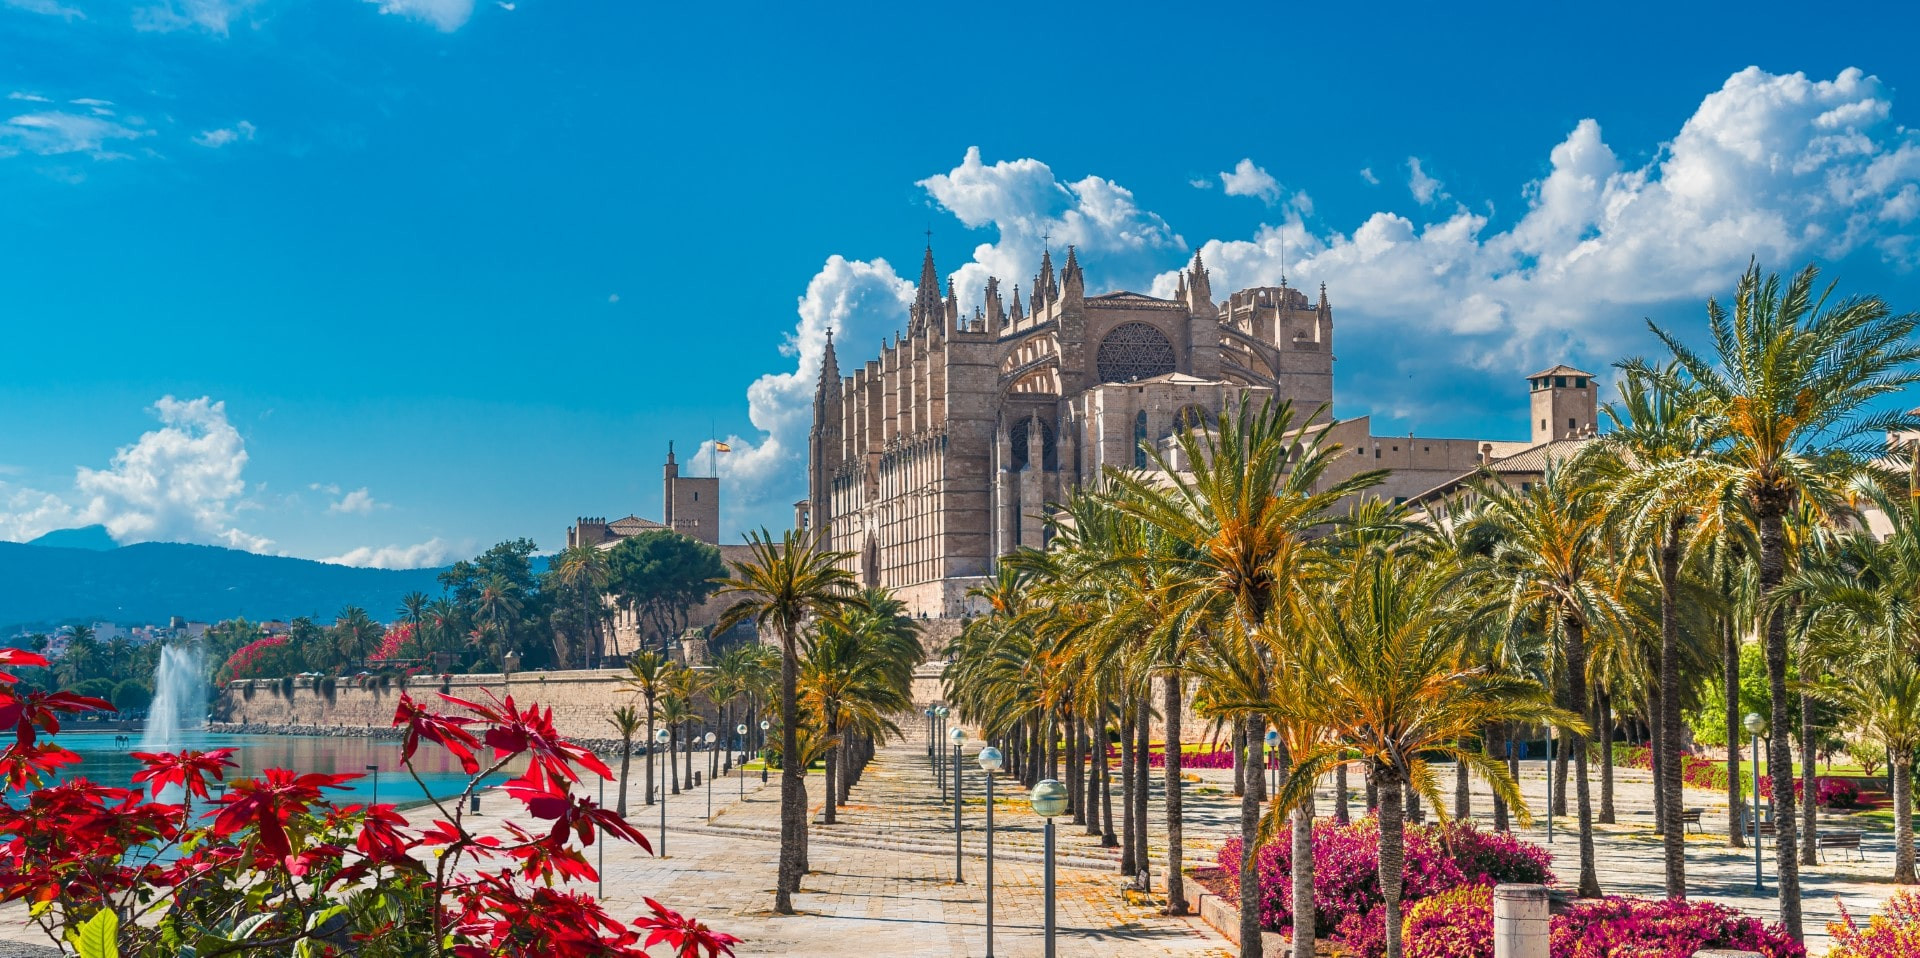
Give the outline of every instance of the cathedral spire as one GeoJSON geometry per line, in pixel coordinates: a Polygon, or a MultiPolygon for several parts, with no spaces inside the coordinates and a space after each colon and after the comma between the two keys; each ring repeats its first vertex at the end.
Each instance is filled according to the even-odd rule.
{"type": "Polygon", "coordinates": [[[821,394],[833,393],[837,394],[840,378],[836,352],[834,347],[832,327],[826,330],[826,339],[817,390],[821,394]]]}
{"type": "Polygon", "coordinates": [[[1319,286],[1319,300],[1317,306],[1319,310],[1324,312],[1330,308],[1327,296],[1326,286],[1325,282],[1321,282],[1319,286]]]}
{"type": "Polygon", "coordinates": [[[938,272],[936,268],[930,242],[925,251],[922,268],[914,304],[911,311],[909,334],[916,333],[945,315],[945,306],[941,292],[938,272]]]}
{"type": "Polygon", "coordinates": [[[1084,279],[1082,269],[1078,262],[1075,247],[1070,244],[1067,258],[1061,274],[1064,302],[1075,303],[1084,297],[1084,279]]]}

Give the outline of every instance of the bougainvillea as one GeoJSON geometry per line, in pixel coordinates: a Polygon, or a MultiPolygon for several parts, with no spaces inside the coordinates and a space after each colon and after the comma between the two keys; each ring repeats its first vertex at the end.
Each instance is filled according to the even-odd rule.
{"type": "Polygon", "coordinates": [[[1829,923],[1827,927],[1831,940],[1827,958],[1909,958],[1920,953],[1920,892],[1903,889],[1886,902],[1882,914],[1873,916],[1865,927],[1859,925],[1842,902],[1840,906],[1841,920],[1829,923]]]}
{"type": "MultiPolygon", "coordinates": [[[[28,902],[28,919],[55,941],[87,954],[153,958],[189,953],[260,958],[268,955],[485,958],[528,955],[569,958],[643,958],[654,944],[697,958],[731,955],[736,940],[648,899],[649,913],[625,922],[610,916],[592,896],[556,885],[598,877],[582,849],[607,838],[649,847],[646,838],[623,817],[570,788],[584,773],[609,777],[605,763],[557,735],[548,710],[517,707],[510,697],[474,703],[440,696],[460,711],[442,715],[402,694],[394,725],[405,728],[405,771],[423,740],[450,750],[471,777],[457,800],[431,802],[422,828],[388,805],[334,804],[330,794],[358,776],[268,769],[260,777],[234,779],[213,799],[208,784],[226,778],[230,750],[140,753],[134,788],[107,788],[77,773],[55,786],[48,779],[79,756],[43,737],[58,734],[61,714],[113,711],[107,702],[66,693],[22,693],[0,672],[0,722],[14,729],[14,741],[0,752],[0,775],[25,795],[22,805],[0,796],[0,902],[28,902]],[[518,761],[527,767],[503,791],[539,824],[530,828],[502,820],[503,834],[476,834],[466,817],[470,797],[487,777],[518,761]]],[[[34,654],[0,649],[0,665],[46,665],[34,654]]]]}
{"type": "Polygon", "coordinates": [[[369,661],[385,661],[400,657],[402,647],[412,640],[414,633],[414,625],[410,622],[403,622],[388,629],[383,635],[375,651],[368,656],[369,661]]]}
{"type": "Polygon", "coordinates": [[[227,674],[234,679],[248,679],[284,676],[298,670],[299,663],[287,635],[273,635],[252,642],[236,650],[228,659],[224,667],[227,674]]]}
{"type": "MultiPolygon", "coordinates": [[[[1482,831],[1469,824],[1406,826],[1403,904],[1466,885],[1506,882],[1552,883],[1551,856],[1544,849],[1519,841],[1510,834],[1482,831]]],[[[1317,934],[1332,934],[1357,951],[1352,937],[1370,922],[1367,916],[1383,904],[1378,881],[1378,826],[1369,817],[1344,826],[1321,822],[1313,832],[1315,925],[1317,934]]],[[[1262,846],[1255,865],[1261,889],[1261,918],[1264,928],[1290,933],[1293,921],[1290,890],[1291,856],[1290,828],[1262,846]]],[[[1234,838],[1223,845],[1218,860],[1230,884],[1237,888],[1240,843],[1234,838]]]]}
{"type": "Polygon", "coordinates": [[[1732,908],[1711,902],[1611,897],[1582,901],[1551,920],[1550,953],[1556,958],[1689,958],[1703,949],[1725,949],[1757,952],[1770,958],[1803,958],[1806,949],[1777,925],[1769,926],[1732,908]]]}
{"type": "MultiPolygon", "coordinates": [[[[1725,793],[1730,783],[1726,763],[1683,754],[1682,759],[1682,776],[1685,786],[1725,793]]],[[[1860,783],[1855,779],[1820,776],[1817,797],[1822,806],[1833,809],[1853,809],[1862,807],[1860,783]]],[[[1651,747],[1615,745],[1615,763],[1623,767],[1647,770],[1652,768],[1651,747]]],[[[1772,794],[1771,776],[1760,779],[1759,789],[1762,799],[1770,799],[1772,794]]],[[[1804,781],[1796,777],[1794,787],[1796,797],[1803,797],[1804,781]]],[[[1743,780],[1750,785],[1752,781],[1751,768],[1743,772],[1743,780]]]]}

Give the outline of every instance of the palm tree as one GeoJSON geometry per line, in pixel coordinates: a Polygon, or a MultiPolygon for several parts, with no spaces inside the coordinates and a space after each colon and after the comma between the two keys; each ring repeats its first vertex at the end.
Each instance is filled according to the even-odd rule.
{"type": "Polygon", "coordinates": [[[491,651],[498,663],[504,667],[504,658],[510,647],[513,631],[517,627],[524,603],[520,588],[503,575],[495,574],[489,577],[481,587],[476,598],[474,612],[483,636],[490,637],[497,646],[491,651]]]}
{"type": "Polygon", "coordinates": [[[1875,410],[1881,400],[1920,380],[1920,351],[1911,340],[1920,314],[1894,314],[1879,297],[1849,297],[1832,303],[1833,283],[1815,293],[1817,269],[1810,265],[1784,284],[1777,274],[1765,276],[1752,264],[1739,280],[1731,317],[1717,300],[1708,301],[1711,354],[1697,352],[1668,331],[1648,323],[1672,354],[1721,441],[1709,460],[1717,487],[1748,501],[1759,533],[1758,560],[1773,735],[1771,750],[1781,922],[1796,940],[1803,938],[1790,743],[1792,693],[1787,680],[1788,644],[1785,619],[1766,601],[1787,575],[1786,519],[1804,502],[1820,506],[1830,503],[1853,462],[1874,453],[1885,433],[1914,430],[1920,421],[1899,407],[1875,410]]]}
{"type": "MultiPolygon", "coordinates": [[[[667,780],[671,795],[680,795],[680,769],[675,763],[682,726],[698,718],[690,698],[681,691],[670,686],[669,691],[658,701],[659,717],[668,734],[667,749],[665,756],[667,780]]],[[[691,788],[690,773],[687,787],[691,788]]]]}
{"type": "Polygon", "coordinates": [[[651,712],[644,722],[639,712],[630,705],[615,708],[609,721],[622,740],[621,762],[617,806],[616,810],[619,815],[625,816],[627,812],[627,799],[632,742],[644,727],[651,725],[651,712]]]}
{"type": "Polygon", "coordinates": [[[668,692],[667,681],[671,664],[664,656],[654,650],[640,650],[627,661],[628,674],[622,684],[645,699],[646,737],[648,752],[645,786],[645,804],[653,805],[655,783],[654,770],[656,747],[654,740],[656,718],[659,700],[668,692]]]}
{"type": "Polygon", "coordinates": [[[1270,698],[1266,707],[1324,723],[1339,734],[1307,745],[1293,757],[1294,771],[1274,803],[1269,829],[1276,828],[1280,816],[1306,802],[1318,775],[1356,751],[1379,786],[1379,882],[1385,900],[1387,957],[1402,958],[1401,907],[1404,859],[1403,787],[1427,797],[1436,808],[1445,809],[1429,761],[1441,757],[1470,765],[1499,797],[1526,814],[1518,788],[1502,763],[1461,744],[1495,723],[1552,721],[1578,731],[1580,720],[1551,706],[1548,691],[1532,679],[1497,673],[1473,663],[1466,636],[1491,609],[1471,602],[1474,590],[1461,588],[1463,573],[1408,549],[1372,546],[1353,554],[1331,592],[1310,599],[1315,612],[1307,618],[1313,650],[1294,667],[1311,665],[1310,680],[1297,683],[1294,696],[1270,698]]]}
{"type": "Polygon", "coordinates": [[[718,594],[735,597],[714,628],[717,634],[751,618],[762,632],[776,635],[781,650],[780,711],[782,750],[781,802],[782,842],[775,906],[776,913],[793,914],[791,895],[800,888],[806,811],[805,764],[793,760],[799,753],[798,670],[801,638],[809,623],[861,604],[854,576],[843,566],[852,559],[851,554],[828,550],[816,537],[789,529],[777,543],[764,531],[748,534],[749,558],[732,563],[732,575],[721,584],[718,594]]]}
{"type": "MultiPolygon", "coordinates": [[[[1366,471],[1338,480],[1328,474],[1343,450],[1323,429],[1308,428],[1325,410],[1299,421],[1290,403],[1264,403],[1256,409],[1244,397],[1237,408],[1223,411],[1209,429],[1177,432],[1175,442],[1186,469],[1177,469],[1156,448],[1146,448],[1160,475],[1110,471],[1119,507],[1184,549],[1185,560],[1169,567],[1166,588],[1174,598],[1172,613],[1195,623],[1204,623],[1215,638],[1235,633],[1246,636],[1253,646],[1282,647],[1294,638],[1271,630],[1292,617],[1274,615],[1275,606],[1304,599],[1304,591],[1294,586],[1315,537],[1333,525],[1336,504],[1381,482],[1384,472],[1366,471]]],[[[1261,777],[1253,775],[1241,799],[1242,873],[1252,875],[1259,844],[1261,777]]],[[[1241,955],[1256,958],[1261,954],[1258,882],[1241,883],[1241,955]]],[[[1266,720],[1256,714],[1246,720],[1243,734],[1249,753],[1261,747],[1266,720]]],[[[1266,665],[1256,660],[1249,678],[1255,697],[1262,697],[1266,665]]]]}
{"type": "MultiPolygon", "coordinates": [[[[1585,471],[1587,463],[1576,461],[1550,465],[1541,481],[1519,490],[1494,482],[1482,488],[1483,510],[1480,520],[1495,537],[1493,559],[1508,590],[1508,617],[1514,628],[1523,628],[1541,614],[1564,639],[1564,672],[1571,710],[1590,716],[1594,710],[1589,688],[1589,630],[1605,626],[1621,613],[1613,588],[1617,582],[1606,565],[1606,515],[1600,507],[1600,488],[1585,471]]],[[[1573,756],[1579,840],[1579,896],[1600,896],[1593,838],[1593,814],[1585,734],[1568,727],[1566,748],[1573,756]]]]}
{"type": "Polygon", "coordinates": [[[338,613],[333,629],[335,645],[350,667],[357,661],[362,662],[376,649],[383,630],[371,619],[363,608],[356,606],[347,606],[338,613]]]}
{"type": "Polygon", "coordinates": [[[841,788],[847,776],[848,739],[853,729],[876,730],[882,735],[898,733],[898,728],[886,716],[907,711],[911,706],[910,687],[901,684],[879,645],[872,641],[880,626],[867,612],[853,611],[845,622],[824,621],[806,644],[799,678],[802,702],[819,721],[826,743],[824,825],[836,824],[836,810],[841,801],[841,788]]]}
{"type": "MultiPolygon", "coordinates": [[[[609,579],[608,553],[595,546],[581,545],[562,550],[554,559],[548,574],[558,591],[572,594],[579,634],[588,647],[593,667],[597,668],[602,653],[599,625],[603,617],[605,592],[609,579]]],[[[565,665],[566,657],[561,655],[561,663],[565,665]]],[[[558,642],[558,633],[556,629],[556,646],[558,642]]]]}
{"type": "Polygon", "coordinates": [[[413,625],[415,637],[424,645],[427,641],[423,631],[423,621],[432,602],[424,592],[416,590],[406,593],[402,598],[401,603],[396,612],[402,620],[413,625]]]}

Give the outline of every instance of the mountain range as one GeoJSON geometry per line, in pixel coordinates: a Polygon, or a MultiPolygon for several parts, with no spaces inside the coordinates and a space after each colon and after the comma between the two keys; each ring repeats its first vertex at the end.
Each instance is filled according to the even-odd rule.
{"type": "Polygon", "coordinates": [[[298,558],[270,556],[211,546],[159,542],[118,546],[101,526],[52,532],[28,543],[0,543],[0,626],[46,626],[79,621],[106,621],[121,624],[165,624],[172,615],[204,623],[242,616],[256,621],[310,615],[327,622],[345,605],[363,606],[376,620],[390,620],[403,595],[416,590],[439,596],[438,568],[402,570],[356,568],[298,558]]]}

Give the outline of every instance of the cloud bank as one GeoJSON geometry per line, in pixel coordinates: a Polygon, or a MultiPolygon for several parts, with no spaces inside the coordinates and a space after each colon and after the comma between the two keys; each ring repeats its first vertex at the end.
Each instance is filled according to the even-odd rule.
{"type": "MultiPolygon", "coordinates": [[[[1827,81],[1748,68],[1727,78],[1645,165],[1630,166],[1605,142],[1598,119],[1584,119],[1547,151],[1548,175],[1517,187],[1525,213],[1500,230],[1456,200],[1415,156],[1406,162],[1413,211],[1381,210],[1346,228],[1313,220],[1312,202],[1301,193],[1247,237],[1214,237],[1199,244],[1218,292],[1279,282],[1282,266],[1296,286],[1327,282],[1345,343],[1393,343],[1385,364],[1412,362],[1501,371],[1580,353],[1610,357],[1639,335],[1645,308],[1720,293],[1751,256],[1784,269],[1810,257],[1835,259],[1864,248],[1905,264],[1915,260],[1913,221],[1920,217],[1920,134],[1890,122],[1891,96],[1877,79],[1852,68],[1827,81]]],[[[1131,287],[1169,296],[1191,249],[1174,228],[1121,185],[1095,175],[1065,181],[1036,157],[986,163],[974,147],[953,170],[918,181],[930,201],[968,227],[996,232],[957,266],[942,260],[969,309],[989,274],[1026,287],[1044,244],[1080,247],[1090,292],[1131,287]]],[[[806,431],[827,326],[835,328],[844,373],[874,354],[878,339],[903,327],[912,286],[885,260],[859,261],[835,255],[810,282],[783,350],[795,367],[763,376],[748,389],[749,413],[759,437],[729,437],[736,452],[720,460],[732,501],[749,507],[803,496],[806,431]]],[[[1367,385],[1376,412],[1405,415],[1433,401],[1435,387],[1387,369],[1367,385]]],[[[1282,193],[1274,178],[1247,159],[1218,176],[1225,192],[1276,202],[1282,193]]],[[[1370,167],[1360,177],[1375,186],[1381,181],[1370,167]]]]}

